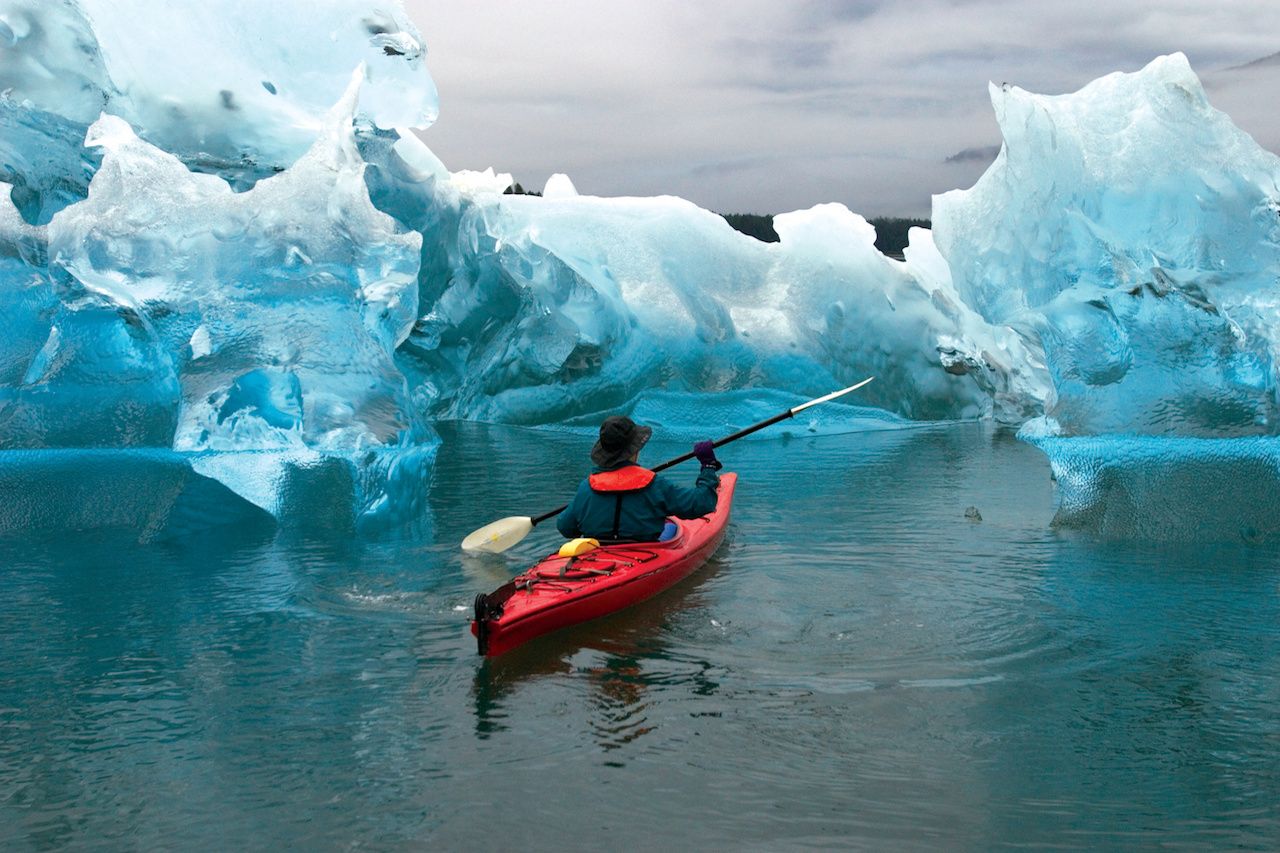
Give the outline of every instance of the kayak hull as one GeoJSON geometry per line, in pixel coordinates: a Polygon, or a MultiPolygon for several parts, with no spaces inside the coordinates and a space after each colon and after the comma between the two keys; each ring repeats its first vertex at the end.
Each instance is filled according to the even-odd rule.
{"type": "Polygon", "coordinates": [[[664,542],[605,545],[579,557],[549,555],[494,592],[477,596],[471,630],[477,641],[479,653],[493,658],[538,637],[617,612],[670,588],[705,563],[720,545],[725,534],[736,485],[736,475],[731,473],[721,476],[717,508],[709,515],[690,520],[676,520],[678,534],[664,542]]]}

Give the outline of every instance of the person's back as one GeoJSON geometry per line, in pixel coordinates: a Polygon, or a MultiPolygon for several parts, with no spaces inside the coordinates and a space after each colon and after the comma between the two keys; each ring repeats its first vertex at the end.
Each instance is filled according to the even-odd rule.
{"type": "Polygon", "coordinates": [[[637,426],[628,417],[607,418],[600,430],[600,439],[592,449],[591,457],[596,466],[591,475],[582,482],[569,505],[557,520],[557,528],[566,538],[585,537],[605,540],[654,541],[660,539],[667,517],[696,518],[714,511],[718,500],[719,468],[711,442],[701,442],[694,447],[702,467],[693,488],[681,487],[636,464],[638,453],[653,432],[647,427],[637,426]]]}

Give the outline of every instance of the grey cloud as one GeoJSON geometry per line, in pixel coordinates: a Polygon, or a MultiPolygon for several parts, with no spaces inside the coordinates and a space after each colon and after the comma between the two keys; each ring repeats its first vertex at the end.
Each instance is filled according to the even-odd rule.
{"type": "Polygon", "coordinates": [[[991,145],[987,146],[966,148],[945,158],[944,163],[962,163],[977,162],[988,164],[994,161],[1001,149],[1001,145],[991,145]]]}
{"type": "Polygon", "coordinates": [[[1161,53],[1184,50],[1210,90],[1211,102],[1260,140],[1280,140],[1280,119],[1272,115],[1280,68],[1269,63],[1280,27],[1280,5],[1271,0],[1241,0],[1219,5],[1181,0],[1116,0],[1108,4],[1030,4],[1013,0],[778,3],[774,0],[648,0],[644,3],[603,4],[589,0],[493,0],[484,4],[459,4],[445,0],[404,0],[430,47],[429,65],[441,91],[442,117],[423,137],[451,169],[497,167],[533,187],[557,170],[568,173],[581,191],[601,195],[678,194],[713,210],[777,212],[837,200],[866,215],[929,215],[929,196],[976,181],[988,163],[976,141],[1000,139],[986,91],[989,79],[1046,94],[1068,93],[1109,72],[1136,70],[1161,53]]]}
{"type": "Polygon", "coordinates": [[[792,37],[783,38],[739,38],[727,39],[720,44],[727,55],[736,57],[748,66],[746,82],[757,87],[772,90],[791,90],[824,85],[823,81],[831,79],[825,73],[818,77],[813,74],[829,68],[836,43],[833,39],[820,36],[804,37],[792,37]],[[753,75],[748,67],[753,64],[758,66],[753,75]]]}
{"type": "Polygon", "coordinates": [[[1248,62],[1227,68],[1226,71],[1233,71],[1248,70],[1260,68],[1280,67],[1280,51],[1248,62]]]}
{"type": "Polygon", "coordinates": [[[885,0],[814,0],[798,5],[798,18],[806,24],[819,25],[826,23],[839,23],[863,21],[875,14],[888,4],[885,0]]]}
{"type": "Polygon", "coordinates": [[[702,178],[708,177],[717,178],[775,167],[779,164],[779,157],[754,157],[749,158],[722,160],[695,164],[688,170],[691,176],[702,178]]]}

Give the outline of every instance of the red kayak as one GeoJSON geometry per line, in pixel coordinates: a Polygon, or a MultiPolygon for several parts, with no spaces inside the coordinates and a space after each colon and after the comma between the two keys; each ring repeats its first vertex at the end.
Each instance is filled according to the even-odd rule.
{"type": "Polygon", "coordinates": [[[729,473],[721,476],[717,507],[713,513],[693,520],[676,520],[677,534],[664,542],[609,544],[575,557],[548,556],[493,593],[477,595],[471,632],[477,638],[479,654],[492,657],[505,653],[537,637],[616,612],[654,596],[688,576],[710,558],[723,539],[734,494],[736,474],[729,473]]]}

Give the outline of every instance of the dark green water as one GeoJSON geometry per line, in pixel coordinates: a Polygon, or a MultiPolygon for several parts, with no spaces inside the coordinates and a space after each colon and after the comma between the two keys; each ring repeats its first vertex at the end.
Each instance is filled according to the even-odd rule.
{"type": "MultiPolygon", "coordinates": [[[[1280,837],[1280,553],[1274,546],[1117,544],[1051,529],[1055,495],[1040,451],[974,426],[738,444],[722,455],[742,476],[730,536],[714,561],[684,584],[634,610],[482,664],[466,629],[470,601],[554,544],[549,533],[536,534],[503,559],[462,559],[455,542],[479,524],[507,514],[543,512],[563,501],[580,475],[587,442],[567,436],[469,426],[447,428],[433,483],[433,528],[418,539],[376,543],[220,532],[198,540],[141,546],[127,532],[0,540],[0,847],[7,849],[397,849],[759,849],[822,848],[987,850],[998,846],[1278,848],[1280,837]]],[[[654,441],[650,462],[686,449],[654,441]]]]}

